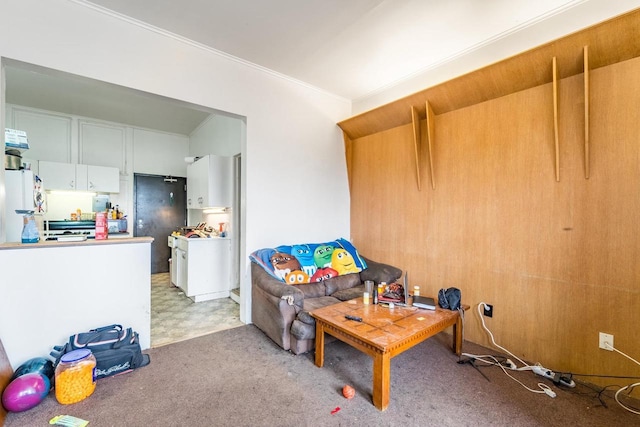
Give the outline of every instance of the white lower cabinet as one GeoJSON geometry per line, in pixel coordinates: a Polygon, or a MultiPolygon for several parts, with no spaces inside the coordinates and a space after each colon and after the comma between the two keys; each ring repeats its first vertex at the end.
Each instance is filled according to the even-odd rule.
{"type": "Polygon", "coordinates": [[[181,236],[177,238],[176,259],[172,260],[173,266],[176,270],[176,281],[175,285],[182,289],[189,298],[196,302],[229,297],[231,286],[231,248],[230,239],[224,238],[186,238],[181,236]]]}
{"type": "Polygon", "coordinates": [[[177,256],[177,237],[173,236],[168,236],[168,245],[171,250],[170,278],[171,284],[177,287],[177,269],[178,271],[177,264],[178,263],[177,256]]]}

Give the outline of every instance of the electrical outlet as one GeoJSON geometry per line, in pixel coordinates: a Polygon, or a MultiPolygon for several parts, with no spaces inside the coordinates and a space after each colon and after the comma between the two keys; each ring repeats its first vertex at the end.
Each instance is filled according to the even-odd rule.
{"type": "Polygon", "coordinates": [[[485,304],[484,307],[484,316],[489,317],[491,318],[493,315],[493,305],[487,304],[485,304]]]}
{"type": "Polygon", "coordinates": [[[599,335],[599,348],[611,351],[613,351],[614,341],[614,336],[606,333],[600,332],[599,335]]]}

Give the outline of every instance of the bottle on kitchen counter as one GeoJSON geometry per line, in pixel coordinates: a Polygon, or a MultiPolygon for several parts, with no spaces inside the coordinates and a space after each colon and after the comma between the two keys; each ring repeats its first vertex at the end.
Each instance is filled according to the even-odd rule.
{"type": "Polygon", "coordinates": [[[98,212],[100,213],[96,213],[95,230],[95,240],[103,240],[108,238],[108,220],[107,214],[103,212],[98,212]]]}

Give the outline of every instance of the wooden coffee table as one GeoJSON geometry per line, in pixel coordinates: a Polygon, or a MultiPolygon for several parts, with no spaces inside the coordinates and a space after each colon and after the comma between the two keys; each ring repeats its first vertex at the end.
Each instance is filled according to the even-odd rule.
{"type": "MultiPolygon", "coordinates": [[[[388,409],[390,394],[390,359],[453,325],[453,349],[457,355],[461,354],[463,324],[459,312],[441,309],[427,310],[411,307],[396,306],[392,309],[382,305],[364,305],[361,297],[315,310],[310,313],[316,319],[315,365],[323,368],[324,360],[324,346],[326,333],[373,357],[373,404],[380,410],[388,409]],[[346,319],[345,315],[361,317],[363,322],[346,319]]],[[[469,305],[463,305],[464,310],[468,309],[469,305]]]]}

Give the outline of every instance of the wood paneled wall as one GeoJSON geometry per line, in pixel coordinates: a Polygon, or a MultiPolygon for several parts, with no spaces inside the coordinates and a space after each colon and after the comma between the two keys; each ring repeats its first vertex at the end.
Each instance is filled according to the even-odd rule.
{"type": "MultiPolygon", "coordinates": [[[[556,181],[552,83],[547,84],[435,116],[432,149],[436,190],[427,185],[417,188],[412,124],[408,124],[350,140],[351,214],[351,239],[364,255],[408,270],[412,284],[420,285],[422,294],[435,295],[439,289],[454,286],[462,290],[463,302],[472,306],[465,320],[465,339],[490,346],[489,337],[482,329],[476,305],[483,301],[494,305],[494,318],[484,318],[499,343],[523,359],[560,371],[594,374],[640,376],[640,368],[617,353],[598,349],[598,332],[613,334],[615,347],[637,359],[640,353],[636,332],[640,319],[640,158],[640,57],[590,71],[590,177],[585,179],[584,139],[585,127],[583,74],[574,75],[559,81],[560,182],[556,181]]],[[[421,183],[431,182],[426,144],[421,144],[421,183]]],[[[590,377],[582,379],[602,385],[621,382],[590,377]]],[[[426,141],[427,126],[423,115],[421,124],[422,140],[426,141]]]]}
{"type": "Polygon", "coordinates": [[[519,54],[397,100],[340,122],[339,125],[350,138],[355,139],[412,122],[412,107],[425,117],[425,100],[429,102],[435,114],[442,114],[552,82],[553,75],[550,68],[553,57],[557,63],[557,74],[561,79],[580,74],[584,71],[583,48],[588,47],[589,68],[595,69],[640,56],[640,8],[519,54]]]}

